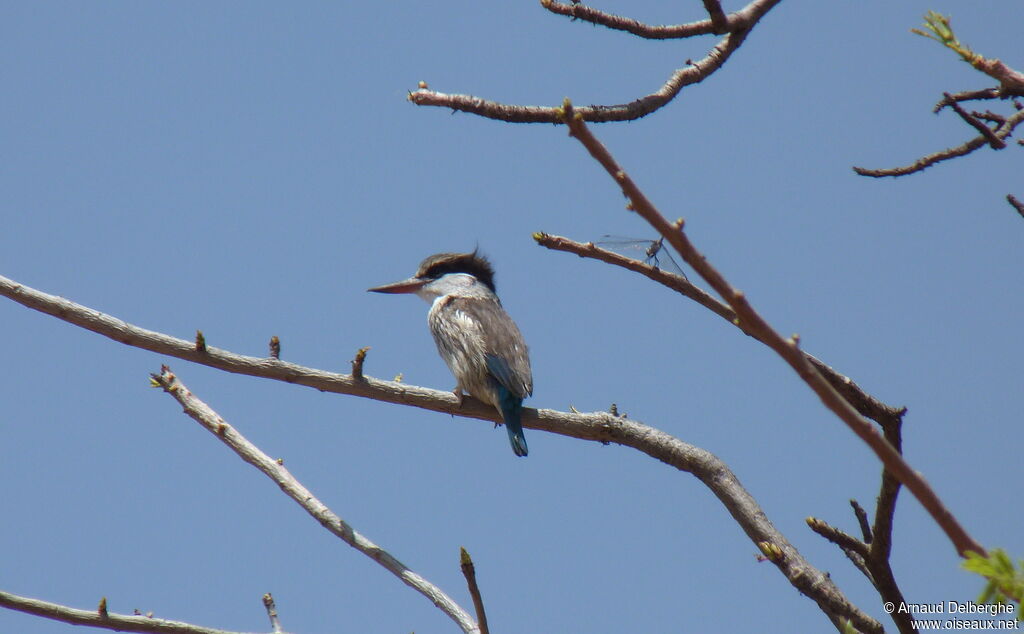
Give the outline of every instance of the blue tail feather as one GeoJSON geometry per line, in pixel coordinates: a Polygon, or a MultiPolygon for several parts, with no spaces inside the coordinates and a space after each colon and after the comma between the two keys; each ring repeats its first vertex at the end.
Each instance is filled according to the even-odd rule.
{"type": "Polygon", "coordinates": [[[523,399],[512,394],[504,386],[499,384],[498,389],[499,405],[511,446],[516,456],[523,457],[528,456],[528,449],[521,421],[522,403],[523,399]]]}

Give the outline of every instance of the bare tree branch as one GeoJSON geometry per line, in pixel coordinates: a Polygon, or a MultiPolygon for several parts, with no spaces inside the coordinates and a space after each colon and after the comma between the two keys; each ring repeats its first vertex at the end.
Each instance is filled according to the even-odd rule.
{"type": "Polygon", "coordinates": [[[330,532],[389,571],[406,584],[427,598],[454,621],[466,633],[479,634],[479,628],[470,615],[439,588],[410,569],[385,550],[359,533],[321,502],[286,469],[281,462],[273,459],[264,453],[224,420],[204,402],[191,393],[166,365],[160,373],[151,375],[154,382],[181,404],[187,414],[235,452],[240,458],[258,469],[274,482],[293,500],[330,532]]]}
{"type": "MultiPolygon", "coordinates": [[[[716,299],[684,278],[638,260],[598,247],[593,242],[581,243],[562,237],[536,232],[533,237],[539,245],[554,250],[574,253],[582,257],[595,259],[639,273],[691,299],[740,329],[747,335],[764,343],[757,334],[744,329],[737,319],[736,313],[727,305],[716,299]]],[[[806,358],[861,414],[870,418],[882,425],[898,424],[907,409],[889,406],[866,392],[850,378],[836,371],[809,353],[803,352],[806,358]]]]}
{"type": "Polygon", "coordinates": [[[868,552],[867,546],[859,540],[817,518],[809,517],[805,521],[813,531],[838,546],[853,564],[867,579],[873,583],[871,574],[865,563],[868,552]]]}
{"type": "MultiPolygon", "coordinates": [[[[904,604],[904,597],[897,583],[890,564],[893,522],[895,507],[902,482],[887,468],[882,469],[880,488],[876,503],[874,524],[867,528],[867,519],[863,509],[855,501],[851,501],[863,534],[868,547],[864,563],[869,573],[869,577],[883,601],[899,605],[904,604]]],[[[902,456],[902,419],[885,421],[882,426],[885,439],[902,456]]],[[[912,621],[912,615],[906,612],[895,611],[889,615],[902,634],[913,634],[916,630],[912,621]]]]}
{"type": "MultiPolygon", "coordinates": [[[[893,518],[901,482],[887,469],[883,468],[880,490],[876,504],[874,525],[869,527],[866,512],[854,499],[850,501],[864,537],[863,542],[854,539],[859,546],[855,547],[843,537],[835,538],[829,531],[838,531],[821,521],[820,526],[827,527],[828,531],[819,531],[817,526],[808,521],[812,528],[838,545],[853,563],[872,583],[884,602],[901,605],[906,601],[897,583],[890,564],[893,518]]],[[[883,422],[883,432],[886,439],[898,452],[902,453],[901,420],[883,422]]],[[[889,614],[902,634],[911,634],[915,632],[912,615],[906,612],[895,611],[889,614]]]]}
{"type": "MultiPolygon", "coordinates": [[[[721,12],[722,27],[717,31],[714,21],[710,19],[684,24],[672,25],[650,25],[631,18],[608,13],[581,3],[565,3],[552,0],[541,0],[542,7],[555,14],[625,32],[646,39],[660,40],[669,39],[681,39],[744,29],[752,25],[749,21],[748,7],[742,11],[728,16],[721,12]]],[[[719,6],[717,11],[721,11],[720,4],[714,0],[705,0],[706,9],[708,1],[719,6]]],[[[764,12],[772,7],[768,6],[764,12]]]]}
{"type": "MultiPolygon", "coordinates": [[[[727,17],[728,32],[704,58],[696,62],[688,61],[686,66],[675,71],[659,90],[628,103],[615,105],[595,105],[580,107],[577,111],[585,120],[593,122],[624,121],[638,119],[666,105],[686,86],[698,83],[719,69],[741,44],[755,24],[781,0],[755,0],[741,10],[727,17]]],[[[517,123],[561,123],[558,107],[514,105],[492,101],[470,95],[447,94],[431,90],[422,82],[419,89],[409,94],[407,99],[416,105],[444,107],[493,119],[517,123]]],[[[676,27],[652,27],[636,21],[609,15],[580,4],[567,4],[545,0],[541,4],[550,11],[624,30],[646,37],[654,33],[655,39],[677,38],[717,32],[713,19],[676,27]]]]}
{"type": "Polygon", "coordinates": [[[958,93],[944,93],[943,99],[936,103],[932,110],[933,113],[938,113],[944,108],[950,106],[950,98],[955,102],[959,102],[975,100],[989,100],[1001,98],[1001,93],[998,88],[988,88],[974,91],[966,91],[958,93]]]}
{"type": "MultiPolygon", "coordinates": [[[[890,602],[894,605],[904,605],[904,598],[895,581],[887,560],[872,562],[872,548],[863,542],[817,518],[808,517],[806,522],[813,531],[837,545],[859,571],[875,586],[884,602],[890,602]]],[[[913,634],[917,631],[914,627],[911,614],[897,610],[889,614],[902,634],[913,634]]]]}
{"type": "Polygon", "coordinates": [[[0,606],[14,610],[74,625],[81,625],[118,631],[166,634],[242,634],[242,633],[204,627],[187,623],[143,616],[119,614],[98,610],[81,610],[58,604],[20,596],[0,591],[0,606]]]}
{"type": "Polygon", "coordinates": [[[984,553],[984,548],[968,534],[920,474],[913,470],[896,450],[810,363],[799,347],[798,337],[782,338],[751,306],[742,292],[732,286],[718,270],[714,268],[689,240],[683,229],[682,218],[671,224],[656,208],[590,131],[582,117],[577,116],[567,99],[563,106],[563,116],[570,129],[570,135],[577,139],[619,185],[635,211],[666,239],[692,268],[732,307],[743,330],[755,334],[779,355],[819,397],[823,403],[851,428],[876,454],[888,470],[911,491],[947,535],[962,557],[969,551],[984,553]]]}
{"type": "MultiPolygon", "coordinates": [[[[682,230],[682,219],[670,224],[650,202],[578,117],[574,117],[571,104],[566,101],[565,112],[571,132],[619,184],[634,210],[670,241],[688,263],[730,303],[733,322],[745,332],[773,348],[787,361],[830,408],[869,444],[883,462],[882,488],[876,510],[875,538],[870,549],[864,545],[817,520],[809,521],[811,526],[837,543],[857,567],[868,576],[883,598],[898,603],[903,601],[903,596],[896,583],[889,564],[892,518],[901,481],[909,486],[961,553],[980,547],[963,529],[922,478],[907,465],[900,453],[901,415],[880,418],[884,438],[850,408],[853,400],[848,403],[825,372],[818,373],[806,354],[799,350],[796,335],[788,341],[782,340],[747,303],[742,294],[731,287],[726,281],[689,242],[682,230]]],[[[892,619],[903,634],[914,631],[908,615],[895,614],[892,619]]],[[[689,296],[683,280],[677,278],[670,283],[689,296]]],[[[635,261],[627,267],[635,269],[648,266],[635,261]]],[[[658,272],[668,281],[674,276],[658,272]]],[[[654,278],[655,272],[642,271],[654,278]]]]}
{"type": "MultiPolygon", "coordinates": [[[[876,504],[874,521],[869,535],[871,539],[866,565],[871,574],[871,579],[883,602],[890,602],[896,605],[904,605],[905,599],[892,570],[890,561],[892,542],[892,534],[895,508],[901,486],[899,479],[887,468],[883,468],[879,493],[876,504]]],[[[902,420],[883,425],[883,434],[891,446],[902,455],[902,420]]],[[[913,634],[917,631],[913,623],[912,614],[896,610],[889,615],[902,634],[913,634]]]]}
{"type": "MultiPolygon", "coordinates": [[[[868,553],[868,546],[863,542],[820,519],[812,517],[807,517],[806,522],[811,529],[816,533],[845,550],[849,550],[858,555],[863,559],[867,557],[868,553]]],[[[870,579],[870,575],[865,571],[865,575],[870,579]]]]}
{"type": "MultiPolygon", "coordinates": [[[[605,122],[634,120],[645,116],[669,103],[685,86],[698,83],[721,67],[742,42],[746,35],[745,30],[726,35],[709,53],[706,57],[674,72],[662,87],[656,91],[626,104],[584,106],[579,109],[589,122],[605,122]]],[[[547,106],[530,106],[506,104],[469,95],[443,93],[422,88],[408,95],[408,100],[419,106],[438,106],[512,123],[559,123],[558,108],[547,106]]]]}
{"type": "MultiPolygon", "coordinates": [[[[852,169],[859,175],[872,177],[901,176],[918,172],[937,163],[966,155],[986,145],[990,145],[989,137],[985,135],[980,135],[961,145],[936,152],[925,156],[908,165],[899,167],[880,169],[870,169],[856,166],[852,169]]],[[[1004,123],[992,130],[992,135],[1001,142],[1011,135],[1015,127],[1024,121],[1024,109],[1007,117],[1004,123]]]]}
{"type": "Polygon", "coordinates": [[[987,144],[997,151],[1006,147],[1005,140],[1024,118],[1024,112],[1019,109],[1016,114],[1005,118],[1000,116],[983,117],[998,123],[993,129],[981,121],[979,116],[968,113],[958,105],[959,101],[987,99],[1005,99],[1017,96],[1024,96],[1024,74],[1008,66],[997,59],[988,59],[976,53],[957,39],[951,27],[949,18],[930,10],[925,17],[924,29],[911,29],[914,33],[936,41],[957,53],[965,61],[969,63],[976,69],[1000,82],[1000,87],[952,94],[945,92],[943,100],[932,110],[937,113],[947,106],[954,110],[964,121],[982,134],[961,145],[927,155],[906,166],[883,169],[852,168],[860,175],[873,177],[900,176],[915,173],[937,163],[968,154],[987,144]]]}
{"type": "MultiPolygon", "coordinates": [[[[884,602],[890,602],[894,605],[905,605],[905,599],[895,579],[888,559],[883,559],[875,556],[876,551],[874,546],[866,562],[867,567],[871,574],[870,579],[884,602]]],[[[904,611],[896,610],[889,614],[901,634],[917,634],[917,630],[913,625],[914,615],[904,611]]]]}
{"type": "MultiPolygon", "coordinates": [[[[638,421],[603,412],[583,414],[523,408],[523,423],[525,427],[604,444],[614,443],[633,448],[681,471],[691,473],[710,489],[755,545],[763,542],[775,545],[781,554],[772,561],[800,592],[812,598],[833,621],[847,618],[862,632],[881,633],[881,625],[851,603],[834,584],[828,575],[813,567],[774,526],[752,496],[745,490],[726,464],[712,454],[638,421]]],[[[492,421],[500,420],[495,409],[467,396],[460,407],[452,391],[434,390],[365,376],[358,380],[350,376],[331,373],[277,360],[242,356],[210,346],[204,354],[197,353],[192,342],[143,329],[62,298],[46,294],[0,276],[0,293],[26,306],[126,344],[231,372],[279,380],[330,392],[348,394],[470,418],[492,421]]]]}
{"type": "MultiPolygon", "coordinates": [[[[574,253],[582,257],[593,258],[640,273],[690,298],[741,329],[748,335],[765,343],[758,335],[742,328],[734,311],[682,277],[669,273],[649,264],[598,247],[591,243],[579,243],[557,236],[538,233],[533,236],[539,244],[548,248],[574,253]]],[[[839,544],[847,556],[879,590],[880,595],[886,600],[902,601],[902,595],[897,586],[888,561],[891,539],[892,519],[900,482],[883,468],[881,491],[876,508],[876,529],[883,537],[875,548],[854,549],[847,544],[839,544]]],[[[845,399],[855,406],[858,412],[875,420],[881,425],[887,439],[898,451],[901,445],[900,431],[905,408],[894,408],[879,401],[865,392],[846,376],[840,374],[811,355],[803,352],[807,359],[845,399]]],[[[906,631],[910,619],[897,615],[894,619],[901,631],[906,631]]],[[[869,541],[872,533],[865,516],[862,520],[863,533],[869,541]]]]}

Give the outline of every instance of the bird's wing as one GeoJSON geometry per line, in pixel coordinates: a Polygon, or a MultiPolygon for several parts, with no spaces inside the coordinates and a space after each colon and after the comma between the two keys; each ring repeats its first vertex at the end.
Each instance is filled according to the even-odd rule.
{"type": "Polygon", "coordinates": [[[453,307],[463,312],[471,319],[480,325],[485,347],[485,358],[489,373],[502,385],[521,399],[532,394],[532,377],[527,346],[517,326],[497,301],[474,298],[457,298],[453,307]]]}

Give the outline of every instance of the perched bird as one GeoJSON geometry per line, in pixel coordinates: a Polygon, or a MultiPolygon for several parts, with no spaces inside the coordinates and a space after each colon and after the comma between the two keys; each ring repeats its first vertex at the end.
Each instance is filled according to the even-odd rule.
{"type": "Polygon", "coordinates": [[[493,269],[486,258],[475,251],[471,253],[440,253],[426,258],[412,278],[367,290],[382,293],[414,293],[432,304],[428,314],[428,324],[439,353],[457,380],[454,392],[461,405],[463,391],[496,407],[502,416],[513,451],[518,456],[527,456],[528,450],[521,422],[522,401],[532,393],[532,377],[527,347],[517,326],[503,308],[495,290],[493,269]]]}

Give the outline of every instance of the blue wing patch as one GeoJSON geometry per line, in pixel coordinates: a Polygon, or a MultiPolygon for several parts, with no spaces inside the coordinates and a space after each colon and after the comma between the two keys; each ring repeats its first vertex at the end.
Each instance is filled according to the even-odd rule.
{"type": "Polygon", "coordinates": [[[514,393],[518,391],[515,387],[515,380],[513,370],[506,360],[493,354],[486,354],[485,357],[487,367],[490,374],[503,386],[510,391],[514,393]]]}
{"type": "Polygon", "coordinates": [[[522,398],[513,386],[514,377],[512,369],[504,359],[492,354],[484,355],[490,373],[498,383],[498,405],[502,415],[511,445],[516,455],[521,457],[529,454],[521,422],[522,398]]]}

